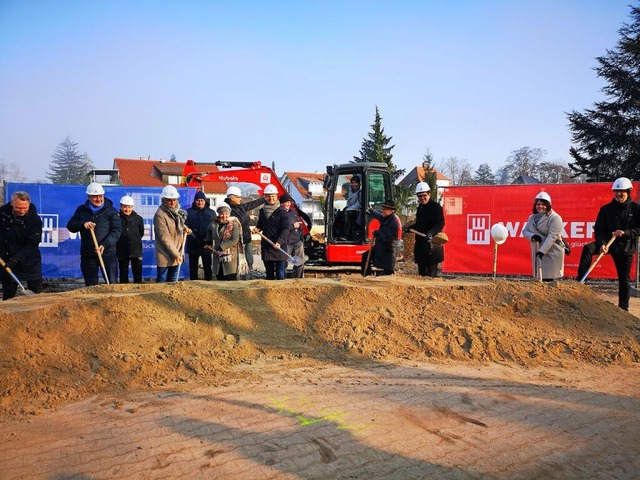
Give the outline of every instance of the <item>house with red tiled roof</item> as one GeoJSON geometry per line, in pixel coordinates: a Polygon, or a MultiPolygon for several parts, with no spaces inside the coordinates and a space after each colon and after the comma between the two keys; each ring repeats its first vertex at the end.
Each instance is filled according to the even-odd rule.
{"type": "MultiPolygon", "coordinates": [[[[404,187],[415,187],[419,182],[424,181],[427,170],[421,166],[417,166],[412,169],[403,179],[397,184],[404,187]]],[[[451,181],[448,177],[437,171],[435,171],[436,177],[436,184],[438,188],[450,186],[451,185],[451,181]]]]}
{"type": "MultiPolygon", "coordinates": [[[[178,162],[162,160],[153,160],[144,158],[138,159],[115,158],[113,164],[114,178],[110,182],[126,186],[156,186],[161,187],[168,184],[179,186],[182,182],[182,173],[185,166],[185,162],[178,162]]],[[[210,200],[211,208],[214,208],[222,203],[226,197],[227,182],[202,182],[202,189],[210,200]]],[[[218,172],[218,166],[211,164],[199,163],[198,167],[201,171],[212,172],[218,172]]]]}
{"type": "Polygon", "coordinates": [[[324,177],[324,173],[292,172],[284,172],[280,179],[280,182],[296,203],[312,220],[314,225],[320,226],[324,226],[324,215],[322,209],[322,201],[326,197],[326,193],[323,187],[324,177]]]}

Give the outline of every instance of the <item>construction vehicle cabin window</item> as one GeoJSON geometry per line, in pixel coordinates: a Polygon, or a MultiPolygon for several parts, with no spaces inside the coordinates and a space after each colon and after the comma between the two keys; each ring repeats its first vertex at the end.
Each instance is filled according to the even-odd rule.
{"type": "Polygon", "coordinates": [[[390,186],[385,185],[385,177],[382,173],[374,172],[370,172],[367,180],[368,180],[367,188],[369,205],[373,207],[382,205],[387,198],[392,199],[390,186]]]}

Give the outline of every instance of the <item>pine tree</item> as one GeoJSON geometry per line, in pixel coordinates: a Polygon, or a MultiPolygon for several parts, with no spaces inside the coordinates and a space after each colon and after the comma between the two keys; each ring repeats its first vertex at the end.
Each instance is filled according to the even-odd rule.
{"type": "Polygon", "coordinates": [[[87,184],[88,180],[87,174],[95,167],[89,158],[88,154],[80,154],[78,150],[78,144],[73,142],[68,135],[57,147],[52,156],[52,160],[49,165],[49,172],[46,173],[46,177],[54,184],[67,185],[82,185],[87,184]]]}
{"type": "Polygon", "coordinates": [[[479,166],[474,175],[474,181],[479,185],[495,185],[496,181],[495,176],[492,172],[491,168],[488,164],[484,163],[479,166]]]}
{"type": "Polygon", "coordinates": [[[385,135],[381,122],[382,119],[379,113],[378,107],[376,105],[374,124],[371,125],[373,131],[368,134],[368,138],[363,139],[362,145],[359,152],[360,156],[354,156],[354,162],[383,162],[388,164],[393,184],[405,173],[405,169],[398,169],[392,161],[393,154],[390,152],[396,145],[388,146],[392,138],[385,135]]]}
{"type": "Polygon", "coordinates": [[[640,7],[631,7],[631,23],[625,25],[619,30],[620,38],[615,49],[607,51],[607,55],[595,58],[599,65],[594,69],[599,77],[605,79],[608,83],[602,90],[608,99],[596,103],[592,109],[588,109],[581,113],[574,111],[568,114],[573,143],[577,145],[569,149],[574,161],[568,165],[576,175],[585,174],[588,181],[609,181],[621,176],[636,179],[640,179],[640,71],[637,67],[640,63],[640,7]]]}

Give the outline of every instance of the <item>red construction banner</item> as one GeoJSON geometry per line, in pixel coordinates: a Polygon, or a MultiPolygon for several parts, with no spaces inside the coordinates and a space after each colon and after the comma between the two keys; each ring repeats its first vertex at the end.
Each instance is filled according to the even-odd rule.
{"type": "MultiPolygon", "coordinates": [[[[443,273],[462,273],[489,274],[493,273],[494,243],[490,234],[491,226],[497,223],[503,224],[509,232],[509,237],[504,244],[498,246],[497,259],[497,275],[532,275],[532,271],[529,241],[522,236],[522,231],[533,210],[534,197],[543,190],[551,196],[553,209],[562,217],[564,226],[563,236],[571,248],[571,255],[565,257],[565,278],[575,278],[583,244],[593,241],[593,227],[600,207],[613,199],[612,182],[602,183],[551,184],[483,186],[463,186],[445,187],[441,189],[446,226],[444,230],[449,238],[445,251],[445,260],[443,264],[443,273]]],[[[618,278],[611,257],[605,255],[588,277],[612,279],[618,278]]],[[[640,182],[633,182],[632,198],[637,202],[640,182]]],[[[635,280],[635,261],[630,274],[635,280]]]]}

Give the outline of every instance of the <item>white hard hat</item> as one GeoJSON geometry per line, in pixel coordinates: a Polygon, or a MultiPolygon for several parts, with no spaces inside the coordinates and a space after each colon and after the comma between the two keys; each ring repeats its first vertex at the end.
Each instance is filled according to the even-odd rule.
{"type": "Polygon", "coordinates": [[[431,191],[431,189],[428,183],[426,182],[420,182],[416,185],[416,189],[415,193],[417,194],[431,191]]]}
{"type": "Polygon", "coordinates": [[[632,183],[628,178],[624,177],[620,177],[614,181],[612,188],[612,190],[630,190],[633,188],[632,183]]]}
{"type": "Polygon", "coordinates": [[[86,192],[87,195],[104,195],[105,193],[104,189],[101,184],[95,182],[91,182],[87,187],[86,192]]]}
{"type": "Polygon", "coordinates": [[[264,189],[264,194],[278,194],[278,188],[271,184],[268,184],[264,189]]]}
{"type": "Polygon", "coordinates": [[[504,243],[508,237],[508,231],[503,224],[494,224],[491,228],[491,235],[496,244],[500,245],[504,243]]]}
{"type": "Polygon", "coordinates": [[[236,186],[232,186],[228,188],[226,192],[226,196],[228,197],[232,195],[237,196],[242,196],[240,188],[236,186]]]}
{"type": "Polygon", "coordinates": [[[535,200],[544,200],[551,204],[551,198],[549,194],[545,192],[541,192],[536,195],[535,200]]]}
{"type": "Polygon", "coordinates": [[[121,205],[130,206],[134,206],[134,201],[132,197],[127,195],[125,195],[120,199],[120,203],[121,205]]]}
{"type": "Polygon", "coordinates": [[[179,198],[179,194],[176,188],[172,185],[168,185],[163,188],[161,195],[162,198],[171,199],[177,199],[179,198]]]}

